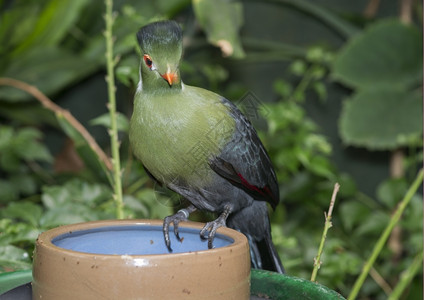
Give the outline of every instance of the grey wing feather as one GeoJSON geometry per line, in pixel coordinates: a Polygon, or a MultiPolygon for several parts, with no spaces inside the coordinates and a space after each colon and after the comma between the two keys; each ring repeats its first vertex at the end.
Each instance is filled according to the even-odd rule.
{"type": "Polygon", "coordinates": [[[236,129],[231,139],[224,147],[219,155],[211,160],[210,165],[213,170],[221,176],[225,178],[235,185],[241,188],[249,194],[256,200],[268,201],[274,209],[279,201],[279,190],[276,176],[269,157],[253,126],[250,122],[240,111],[236,106],[226,99],[222,99],[223,104],[228,107],[231,116],[236,122],[236,129]]]}

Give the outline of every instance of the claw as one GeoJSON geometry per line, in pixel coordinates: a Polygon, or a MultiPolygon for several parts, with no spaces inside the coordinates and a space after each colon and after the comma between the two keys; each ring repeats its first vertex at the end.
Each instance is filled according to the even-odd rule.
{"type": "Polygon", "coordinates": [[[196,210],[197,209],[193,206],[191,205],[185,209],[181,209],[175,214],[164,218],[163,227],[163,232],[164,236],[165,244],[170,252],[172,252],[171,244],[169,234],[169,227],[172,222],[174,225],[174,233],[177,239],[181,242],[182,240],[179,235],[179,233],[178,226],[181,221],[187,221],[188,217],[190,213],[196,210]]]}
{"type": "Polygon", "coordinates": [[[221,227],[226,226],[225,221],[224,221],[219,218],[217,220],[210,222],[207,223],[203,228],[200,233],[201,238],[203,239],[207,239],[208,241],[208,248],[211,249],[213,248],[213,241],[215,237],[217,229],[221,227]]]}
{"type": "Polygon", "coordinates": [[[178,225],[180,221],[181,220],[176,219],[178,220],[174,220],[174,233],[178,241],[182,242],[182,240],[179,235],[179,229],[178,225]]]}
{"type": "Polygon", "coordinates": [[[212,249],[213,247],[213,241],[215,237],[217,229],[221,227],[225,227],[226,225],[226,220],[231,211],[231,207],[229,206],[225,206],[223,213],[215,220],[207,223],[200,232],[200,237],[203,239],[207,239],[208,241],[208,249],[212,249]]]}
{"type": "Polygon", "coordinates": [[[167,216],[169,217],[165,217],[163,224],[163,232],[164,236],[165,244],[167,247],[169,252],[172,252],[172,249],[170,245],[169,228],[170,223],[173,222],[172,219],[173,216],[167,216]]]}

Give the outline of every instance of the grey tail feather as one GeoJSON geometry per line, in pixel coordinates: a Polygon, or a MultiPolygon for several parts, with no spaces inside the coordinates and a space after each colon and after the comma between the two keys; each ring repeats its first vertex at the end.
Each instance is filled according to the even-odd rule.
{"type": "Polygon", "coordinates": [[[256,269],[262,269],[271,271],[283,274],[285,274],[285,270],[282,264],[278,254],[273,243],[270,235],[267,234],[265,238],[259,241],[254,241],[249,237],[248,237],[250,248],[251,259],[252,267],[256,269]]]}

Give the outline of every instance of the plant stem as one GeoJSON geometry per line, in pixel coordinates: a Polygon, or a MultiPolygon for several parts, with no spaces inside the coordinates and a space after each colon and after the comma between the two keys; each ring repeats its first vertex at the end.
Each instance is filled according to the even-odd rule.
{"type": "Polygon", "coordinates": [[[423,257],[423,253],[422,248],[420,251],[415,257],[411,265],[405,270],[401,276],[400,280],[389,297],[388,300],[395,300],[400,298],[402,294],[405,289],[409,284],[416,274],[418,270],[422,267],[423,257]]]}
{"type": "Polygon", "coordinates": [[[306,93],[305,92],[312,80],[312,66],[310,66],[305,72],[300,81],[292,93],[289,99],[290,101],[294,100],[296,102],[304,102],[304,96],[300,100],[297,95],[303,95],[306,93]]]}
{"type": "Polygon", "coordinates": [[[394,227],[398,223],[403,212],[406,207],[421,184],[423,180],[423,168],[418,173],[416,178],[410,187],[402,200],[393,214],[387,226],[374,247],[371,255],[368,260],[363,267],[362,271],[360,275],[357,279],[354,285],[348,298],[348,300],[355,299],[367,276],[374,263],[384,246],[394,227]]]}
{"type": "Polygon", "coordinates": [[[105,17],[106,29],[104,33],[106,41],[106,53],[107,75],[106,80],[108,87],[108,95],[109,101],[108,106],[110,114],[111,123],[111,127],[109,131],[111,142],[112,153],[113,175],[114,199],[116,203],[116,216],[119,220],[123,218],[123,200],[122,193],[121,172],[119,152],[119,147],[117,123],[116,110],[116,94],[115,96],[116,89],[114,75],[114,66],[115,64],[113,54],[113,42],[112,29],[114,21],[113,11],[112,13],[113,5],[113,0],[105,0],[106,12],[105,17]]]}
{"type": "Polygon", "coordinates": [[[311,278],[311,282],[315,282],[317,274],[322,262],[320,261],[323,250],[328,230],[332,227],[332,223],[331,220],[332,216],[332,212],[334,207],[336,196],[339,190],[340,186],[337,182],[334,187],[332,196],[328,212],[325,216],[325,224],[321,240],[319,247],[317,256],[314,259],[314,266],[311,278]]]}

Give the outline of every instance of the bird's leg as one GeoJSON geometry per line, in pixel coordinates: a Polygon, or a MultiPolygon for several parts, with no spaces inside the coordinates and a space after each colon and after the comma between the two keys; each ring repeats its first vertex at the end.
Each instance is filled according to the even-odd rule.
{"type": "Polygon", "coordinates": [[[204,239],[208,239],[208,248],[211,249],[213,248],[213,241],[216,234],[217,229],[221,227],[226,226],[226,220],[231,212],[232,210],[232,206],[227,204],[224,208],[224,210],[219,217],[215,220],[207,223],[203,228],[200,233],[200,237],[204,239]]]}
{"type": "Polygon", "coordinates": [[[190,213],[194,212],[197,209],[192,205],[191,205],[187,207],[187,208],[179,210],[176,214],[169,216],[168,216],[164,218],[163,227],[163,232],[166,246],[171,253],[172,249],[170,245],[169,231],[169,227],[172,222],[174,225],[174,233],[176,237],[179,241],[182,241],[179,235],[178,226],[178,224],[182,221],[187,221],[188,217],[189,217],[190,213]]]}

